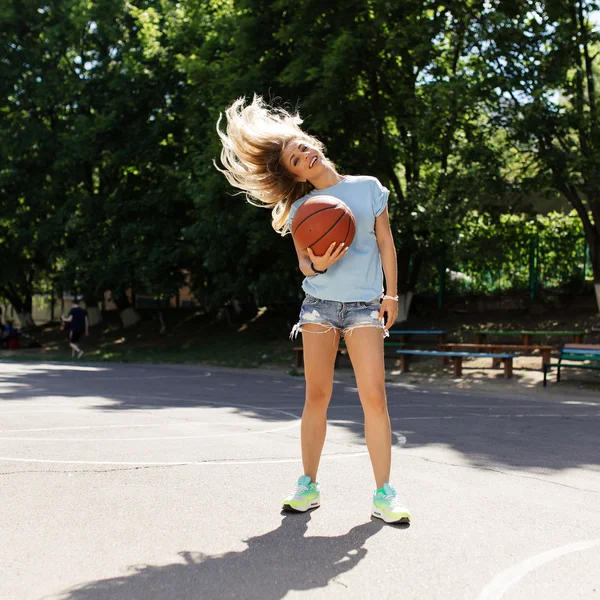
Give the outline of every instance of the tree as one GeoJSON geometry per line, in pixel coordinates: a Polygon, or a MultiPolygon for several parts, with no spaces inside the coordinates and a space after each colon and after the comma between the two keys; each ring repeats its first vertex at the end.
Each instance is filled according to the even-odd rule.
{"type": "Polygon", "coordinates": [[[368,173],[377,176],[391,189],[390,214],[398,247],[400,307],[400,318],[406,318],[423,261],[433,259],[454,229],[452,225],[477,201],[503,192],[502,155],[492,141],[493,132],[482,126],[481,111],[488,90],[481,86],[479,75],[470,69],[469,58],[476,42],[477,20],[485,6],[484,2],[439,3],[410,0],[401,3],[382,0],[338,0],[324,5],[317,0],[300,3],[282,0],[270,9],[280,15],[276,30],[264,37],[274,40],[274,45],[257,64],[271,67],[273,54],[286,62],[277,79],[293,100],[298,99],[307,127],[325,141],[329,154],[344,172],[368,173]]]}
{"type": "Polygon", "coordinates": [[[582,222],[590,254],[599,309],[600,303],[600,129],[597,90],[598,72],[594,65],[600,50],[600,34],[590,20],[591,14],[599,9],[598,3],[585,0],[551,0],[536,2],[523,0],[519,2],[494,2],[483,21],[480,68],[484,69],[489,79],[489,85],[497,90],[496,102],[489,107],[492,122],[508,131],[512,141],[522,156],[522,165],[539,188],[552,187],[562,193],[574,207],[582,222]]]}
{"type": "Polygon", "coordinates": [[[110,289],[120,309],[128,307],[127,289],[142,290],[157,296],[172,296],[184,282],[189,253],[181,232],[189,221],[192,204],[188,197],[173,194],[181,177],[184,123],[181,118],[179,74],[172,68],[181,41],[177,36],[178,6],[166,0],[138,2],[136,6],[117,0],[97,4],[73,0],[69,2],[50,2],[41,9],[37,3],[25,2],[5,14],[4,42],[7,59],[2,62],[6,120],[1,132],[5,166],[1,179],[4,223],[9,231],[11,264],[19,257],[16,247],[22,248],[23,258],[9,276],[21,273],[30,299],[35,283],[29,273],[32,268],[54,270],[53,286],[78,292],[93,302],[110,289]],[[28,222],[16,218],[26,211],[28,222]]]}
{"type": "Polygon", "coordinates": [[[0,294],[13,305],[23,326],[31,322],[32,297],[35,290],[50,272],[59,252],[62,222],[61,209],[66,190],[63,174],[55,166],[65,116],[70,107],[61,99],[73,97],[72,78],[60,76],[68,44],[69,28],[61,28],[57,22],[49,23],[46,12],[36,3],[27,1],[3,5],[1,36],[3,58],[0,62],[0,88],[2,123],[0,130],[0,251],[0,294]]]}

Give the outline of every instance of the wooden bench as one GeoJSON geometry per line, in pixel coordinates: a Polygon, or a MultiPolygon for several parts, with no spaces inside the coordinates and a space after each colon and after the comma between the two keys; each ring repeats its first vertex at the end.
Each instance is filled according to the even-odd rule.
{"type": "MultiPolygon", "coordinates": [[[[386,349],[391,349],[392,351],[399,347],[404,347],[406,344],[403,342],[395,342],[386,340],[384,343],[384,356],[390,356],[390,354],[385,354],[386,349]]],[[[304,363],[303,358],[303,346],[295,346],[294,350],[296,354],[296,365],[298,368],[302,368],[304,363]]],[[[342,339],[339,344],[338,350],[335,362],[335,367],[339,366],[338,365],[338,360],[341,355],[346,355],[348,354],[346,346],[344,341],[342,339]]],[[[393,356],[396,356],[394,352],[393,356]]]]}
{"type": "Polygon", "coordinates": [[[522,344],[525,346],[532,346],[532,337],[535,335],[540,335],[553,336],[558,335],[562,336],[571,335],[574,343],[583,343],[583,338],[586,333],[585,331],[493,331],[485,330],[475,332],[477,344],[483,344],[488,335],[511,336],[517,335],[521,337],[522,344]]]}
{"type": "MultiPolygon", "coordinates": [[[[480,351],[487,351],[493,354],[499,352],[517,352],[525,354],[529,354],[535,350],[539,351],[541,356],[541,368],[543,369],[545,363],[551,362],[551,352],[557,351],[557,347],[553,346],[535,345],[530,345],[524,346],[518,345],[496,344],[483,344],[455,343],[441,345],[439,349],[450,351],[456,350],[459,351],[473,350],[480,351]]],[[[499,361],[493,357],[493,366],[498,366],[499,361]]],[[[446,364],[447,359],[443,360],[446,364]]]]}
{"type": "Polygon", "coordinates": [[[507,379],[512,378],[513,358],[519,355],[514,354],[502,353],[498,354],[488,353],[448,351],[410,350],[398,350],[395,352],[401,356],[401,372],[409,372],[409,361],[411,356],[433,356],[446,357],[452,359],[455,378],[462,376],[462,362],[463,358],[490,358],[502,361],[504,364],[504,377],[507,379]]]}
{"type": "Polygon", "coordinates": [[[553,366],[557,366],[557,383],[560,382],[560,372],[561,368],[572,368],[581,369],[600,370],[600,345],[584,344],[565,344],[561,350],[560,356],[558,362],[554,365],[548,362],[543,365],[543,373],[544,375],[543,386],[547,387],[547,373],[553,366]],[[564,364],[563,361],[568,361],[576,364],[564,364]],[[582,364],[588,362],[593,364],[582,364]]]}

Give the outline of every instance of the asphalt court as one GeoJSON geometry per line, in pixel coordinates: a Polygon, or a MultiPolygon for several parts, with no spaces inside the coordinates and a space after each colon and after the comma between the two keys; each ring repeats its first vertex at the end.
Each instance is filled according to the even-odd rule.
{"type": "Polygon", "coordinates": [[[382,598],[435,599],[600,598],[600,401],[588,398],[546,396],[508,397],[387,385],[394,446],[392,480],[413,512],[411,527],[391,527],[370,519],[371,469],[364,442],[362,412],[350,372],[337,373],[320,473],[322,507],[308,515],[281,515],[280,504],[301,472],[299,440],[304,381],[279,372],[233,370],[188,366],[0,363],[0,507],[4,542],[1,552],[0,598],[122,599],[255,598],[382,598]]]}

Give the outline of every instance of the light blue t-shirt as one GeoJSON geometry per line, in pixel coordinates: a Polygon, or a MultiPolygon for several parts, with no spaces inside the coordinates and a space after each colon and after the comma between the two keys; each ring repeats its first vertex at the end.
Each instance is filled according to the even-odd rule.
{"type": "Polygon", "coordinates": [[[380,254],[375,234],[375,218],[384,211],[388,200],[389,192],[376,178],[368,176],[347,176],[337,184],[321,190],[316,189],[294,203],[289,216],[290,227],[294,215],[300,206],[309,198],[320,195],[328,195],[338,198],[347,204],[355,217],[356,225],[356,234],[347,254],[328,268],[327,273],[305,278],[301,287],[306,293],[320,299],[341,302],[365,302],[380,297],[383,292],[383,274],[380,254]]]}

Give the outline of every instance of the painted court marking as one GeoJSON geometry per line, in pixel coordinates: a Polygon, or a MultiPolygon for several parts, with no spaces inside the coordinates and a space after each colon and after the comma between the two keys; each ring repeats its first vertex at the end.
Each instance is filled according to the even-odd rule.
{"type": "Polygon", "coordinates": [[[544,552],[529,558],[497,575],[484,589],[479,596],[477,600],[500,600],[508,590],[517,584],[528,574],[532,571],[565,555],[589,549],[600,545],[600,537],[599,539],[575,542],[544,552]]]}
{"type": "MultiPolygon", "coordinates": [[[[248,408],[253,410],[278,413],[294,418],[293,422],[272,429],[208,435],[190,436],[135,437],[129,438],[66,438],[44,437],[33,437],[29,436],[21,437],[10,436],[0,437],[1,441],[37,441],[60,442],[104,442],[151,441],[182,440],[245,436],[282,431],[299,426],[301,421],[295,414],[279,409],[252,406],[243,404],[234,404],[230,403],[224,404],[206,401],[194,401],[199,405],[206,405],[227,408],[231,407],[236,408],[248,408]]],[[[186,427],[195,424],[191,422],[185,422],[186,427]]],[[[0,430],[5,433],[8,430],[0,430]]],[[[85,427],[81,427],[78,429],[85,429],[85,427]]],[[[65,428],[56,428],[58,430],[65,428]]]]}
{"type": "MultiPolygon", "coordinates": [[[[192,399],[173,399],[178,403],[184,402],[199,406],[208,406],[224,408],[244,408],[259,411],[279,413],[293,418],[293,422],[280,427],[264,430],[203,436],[171,436],[138,438],[51,438],[17,437],[9,436],[0,438],[5,441],[39,441],[62,442],[105,442],[134,441],[154,441],[215,438],[278,432],[298,426],[302,420],[297,415],[285,410],[241,404],[222,403],[192,399]]],[[[259,464],[292,463],[301,462],[300,457],[291,459],[215,460],[199,461],[173,461],[165,462],[133,461],[79,461],[9,457],[0,457],[0,461],[54,464],[71,464],[137,466],[211,465],[236,465],[259,464]]],[[[333,459],[357,457],[368,455],[368,451],[328,454],[322,456],[326,459],[333,459]]],[[[52,430],[110,428],[128,428],[127,424],[117,426],[92,426],[45,428],[36,431],[52,430]]],[[[392,432],[397,438],[396,446],[403,446],[406,442],[406,438],[402,433],[392,432]]],[[[153,399],[163,400],[166,398],[145,396],[146,400],[153,399]]],[[[165,424],[155,425],[132,425],[137,427],[154,426],[164,426],[165,424]]],[[[139,398],[138,396],[122,395],[121,398],[139,398]]],[[[354,421],[337,421],[347,423],[364,424],[354,421]]],[[[185,422],[185,426],[196,425],[191,422],[185,422]]],[[[33,409],[30,413],[46,412],[33,409]]],[[[175,405],[169,408],[183,408],[175,405]]],[[[7,432],[11,430],[0,430],[0,432],[7,432]]],[[[73,410],[74,413],[82,410],[73,410]]]]}
{"type": "MultiPolygon", "coordinates": [[[[247,465],[293,463],[300,463],[302,458],[272,459],[234,460],[190,461],[157,462],[139,461],[88,461],[66,460],[40,459],[5,457],[0,457],[0,462],[11,462],[57,464],[96,465],[111,466],[202,466],[209,465],[224,466],[247,465]]],[[[368,456],[368,451],[358,451],[360,452],[346,453],[323,454],[321,459],[341,459],[368,456]]],[[[407,439],[403,434],[396,432],[392,432],[392,435],[397,437],[398,441],[392,448],[398,448],[406,444],[407,439]]]]}

